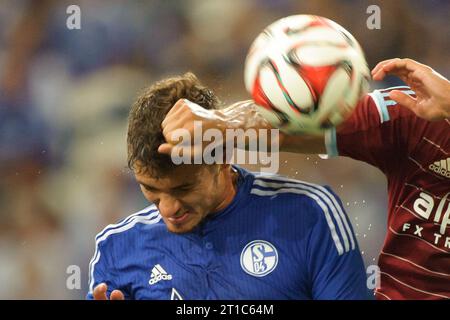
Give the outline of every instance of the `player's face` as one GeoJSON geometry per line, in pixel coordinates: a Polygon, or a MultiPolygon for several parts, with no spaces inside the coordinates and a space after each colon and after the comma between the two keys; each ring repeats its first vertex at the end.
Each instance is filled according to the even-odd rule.
{"type": "Polygon", "coordinates": [[[220,166],[208,167],[204,165],[182,165],[177,167],[167,176],[155,178],[148,174],[141,174],[135,171],[135,176],[140,185],[142,191],[147,200],[155,204],[158,208],[163,219],[167,226],[169,231],[176,233],[182,233],[189,232],[199,224],[208,214],[217,210],[230,194],[229,186],[233,189],[229,167],[220,166]]]}

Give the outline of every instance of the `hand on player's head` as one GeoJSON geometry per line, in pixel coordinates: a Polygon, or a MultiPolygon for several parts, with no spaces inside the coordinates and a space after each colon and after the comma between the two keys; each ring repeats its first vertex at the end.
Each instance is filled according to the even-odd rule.
{"type": "MultiPolygon", "coordinates": [[[[208,110],[186,99],[179,99],[170,110],[163,121],[161,125],[163,133],[166,143],[161,144],[158,149],[158,152],[170,155],[176,145],[180,142],[177,137],[176,131],[180,129],[187,130],[191,138],[191,141],[194,142],[194,128],[195,130],[194,122],[198,121],[201,125],[203,132],[210,128],[219,128],[221,127],[219,123],[221,120],[216,110],[208,110]]],[[[197,150],[202,151],[202,146],[194,146],[194,151],[197,150]]]]}
{"type": "Polygon", "coordinates": [[[398,90],[391,91],[389,97],[398,103],[408,108],[418,116],[428,120],[441,120],[446,118],[450,118],[450,82],[445,78],[430,67],[420,63],[411,59],[402,59],[397,58],[385,60],[379,63],[372,71],[373,80],[381,80],[388,75],[393,75],[397,76],[410,87],[416,93],[416,99],[398,90]]]}
{"type": "Polygon", "coordinates": [[[107,286],[105,283],[101,283],[94,288],[93,294],[94,300],[119,300],[124,300],[124,294],[119,290],[113,290],[110,295],[109,299],[108,299],[107,294],[107,286]]]}

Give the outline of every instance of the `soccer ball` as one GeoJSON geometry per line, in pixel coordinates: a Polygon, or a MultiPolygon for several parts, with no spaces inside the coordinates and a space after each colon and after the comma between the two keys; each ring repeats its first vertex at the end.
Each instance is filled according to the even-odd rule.
{"type": "Polygon", "coordinates": [[[355,38],[346,30],[335,22],[322,17],[310,15],[295,15],[278,20],[267,27],[255,40],[249,50],[245,64],[245,85],[258,107],[259,113],[274,126],[285,132],[292,133],[319,133],[326,129],[340,124],[351,112],[368,89],[369,70],[362,50],[355,38]]]}

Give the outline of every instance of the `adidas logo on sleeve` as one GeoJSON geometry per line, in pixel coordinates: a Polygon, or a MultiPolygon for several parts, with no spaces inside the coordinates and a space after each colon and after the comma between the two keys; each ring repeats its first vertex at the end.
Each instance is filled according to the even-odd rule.
{"type": "Polygon", "coordinates": [[[162,267],[160,264],[156,264],[153,268],[151,273],[151,277],[148,284],[153,285],[157,283],[162,280],[172,280],[172,275],[168,274],[162,267]]]}

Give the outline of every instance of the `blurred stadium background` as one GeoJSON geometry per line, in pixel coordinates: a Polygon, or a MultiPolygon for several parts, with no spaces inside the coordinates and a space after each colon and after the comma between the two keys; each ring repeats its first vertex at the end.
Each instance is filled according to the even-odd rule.
{"type": "MultiPolygon", "coordinates": [[[[286,0],[201,0],[103,1],[1,0],[0,7],[0,282],[0,299],[83,299],[87,289],[88,265],[94,250],[94,236],[105,226],[144,207],[146,203],[126,167],[126,119],[129,107],[139,90],[164,76],[193,71],[206,84],[213,88],[225,103],[248,98],[243,85],[243,62],[250,43],[265,26],[283,16],[302,13],[317,14],[333,19],[352,32],[364,48],[371,69],[380,60],[393,57],[410,57],[430,65],[446,76],[450,76],[450,0],[375,1],[351,0],[290,1],[286,0]],[[81,30],[68,30],[66,26],[66,7],[75,3],[81,7],[81,30]],[[82,286],[81,290],[67,290],[66,285],[68,265],[81,266],[82,286]],[[381,7],[381,30],[370,30],[366,27],[367,7],[375,3],[381,7]]],[[[356,231],[366,266],[375,264],[385,234],[386,218],[386,179],[376,168],[348,159],[321,160],[318,156],[282,154],[280,173],[295,178],[330,185],[341,197],[356,231]]],[[[384,83],[373,83],[372,88],[398,84],[396,79],[390,78],[384,83]]]]}

